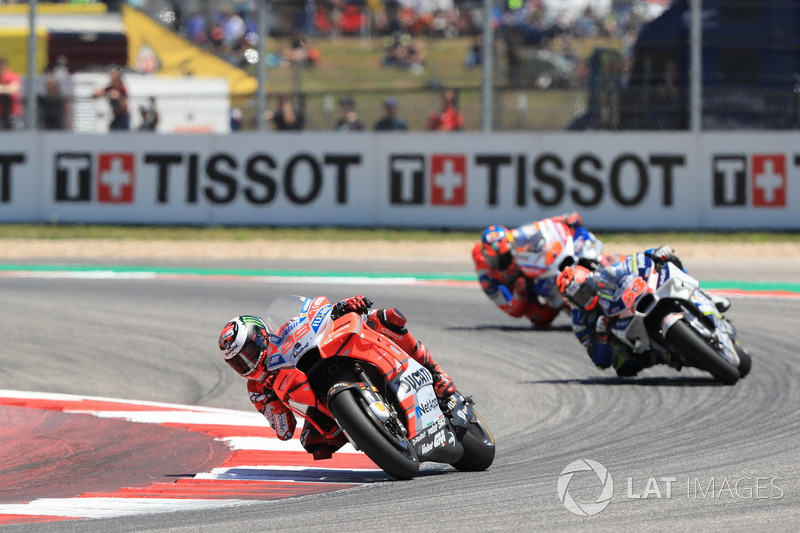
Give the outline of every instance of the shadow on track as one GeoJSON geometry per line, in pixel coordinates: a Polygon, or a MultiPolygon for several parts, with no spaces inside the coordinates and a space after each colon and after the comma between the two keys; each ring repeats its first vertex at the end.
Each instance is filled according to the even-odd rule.
{"type": "MultiPolygon", "coordinates": [[[[228,480],[253,481],[276,481],[299,482],[328,483],[336,484],[345,483],[355,483],[359,484],[390,481],[395,482],[393,478],[381,470],[367,470],[355,469],[351,470],[335,468],[328,469],[323,467],[319,468],[286,469],[278,468],[255,468],[239,467],[228,470],[225,474],[217,476],[217,479],[228,480]]],[[[426,477],[446,474],[452,472],[446,465],[436,465],[440,468],[432,467],[421,469],[417,477],[426,477]]]]}
{"type": "Polygon", "coordinates": [[[524,384],[554,384],[619,386],[622,385],[630,386],[667,387],[699,387],[718,386],[723,387],[724,385],[711,377],[699,376],[689,376],[661,377],[655,376],[653,377],[642,377],[638,378],[634,377],[600,377],[580,379],[543,380],[527,381],[521,382],[524,384]]]}
{"type": "Polygon", "coordinates": [[[491,331],[514,332],[535,332],[539,333],[560,332],[572,332],[571,325],[562,325],[552,326],[547,329],[540,329],[532,325],[522,325],[518,326],[491,324],[483,324],[485,325],[445,327],[444,330],[451,331],[491,331]]]}

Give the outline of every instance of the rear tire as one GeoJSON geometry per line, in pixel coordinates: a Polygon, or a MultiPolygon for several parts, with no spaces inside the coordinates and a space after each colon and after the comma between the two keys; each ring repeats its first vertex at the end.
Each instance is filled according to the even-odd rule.
{"type": "Polygon", "coordinates": [[[461,443],[464,448],[464,454],[460,460],[451,465],[461,471],[483,471],[489,468],[493,462],[495,455],[495,445],[494,438],[477,412],[473,410],[475,421],[470,422],[467,429],[467,433],[461,438],[461,443]]]}
{"type": "Polygon", "coordinates": [[[708,371],[719,381],[726,385],[734,385],[740,377],[740,370],[727,361],[718,353],[687,324],[683,321],[677,321],[667,332],[667,338],[681,353],[689,358],[698,368],[708,371]]]}
{"type": "Polygon", "coordinates": [[[362,398],[352,390],[346,389],[331,398],[328,407],[339,425],[366,455],[388,474],[397,479],[404,480],[413,479],[419,472],[419,462],[416,452],[410,442],[404,437],[390,433],[386,428],[366,412],[368,408],[362,398]]]}

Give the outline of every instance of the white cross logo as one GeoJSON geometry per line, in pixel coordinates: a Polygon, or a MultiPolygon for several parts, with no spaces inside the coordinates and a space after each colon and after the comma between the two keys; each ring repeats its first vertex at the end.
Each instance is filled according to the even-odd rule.
{"type": "Polygon", "coordinates": [[[121,158],[113,158],[111,164],[111,168],[100,176],[100,180],[102,184],[110,188],[111,192],[111,198],[120,198],[122,195],[122,188],[132,182],[131,173],[123,168],[121,158]]]}
{"type": "Polygon", "coordinates": [[[433,179],[436,186],[444,191],[443,195],[445,202],[452,202],[455,197],[455,190],[461,187],[462,183],[462,175],[456,172],[454,162],[450,159],[446,159],[444,162],[444,166],[443,171],[434,175],[433,179]]]}
{"type": "Polygon", "coordinates": [[[762,173],[754,176],[755,185],[763,191],[765,203],[770,204],[775,203],[776,197],[776,191],[783,187],[783,176],[775,171],[774,159],[766,159],[764,163],[764,168],[762,173]]]}

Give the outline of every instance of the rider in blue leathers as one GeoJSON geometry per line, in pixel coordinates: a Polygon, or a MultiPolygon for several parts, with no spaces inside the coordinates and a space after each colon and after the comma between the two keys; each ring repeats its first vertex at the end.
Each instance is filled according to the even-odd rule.
{"type": "MultiPolygon", "coordinates": [[[[584,346],[593,362],[601,369],[614,368],[618,376],[625,377],[635,376],[638,372],[655,364],[664,363],[679,369],[681,365],[680,361],[667,355],[661,356],[650,351],[637,354],[628,346],[609,333],[610,321],[607,315],[613,302],[613,295],[616,287],[624,283],[626,276],[637,276],[640,268],[649,268],[651,262],[655,263],[657,271],[665,262],[670,262],[683,269],[682,263],[669,246],[662,246],[632,255],[625,256],[622,261],[593,272],[581,266],[566,267],[556,279],[559,291],[569,304],[571,309],[573,331],[578,339],[584,346]]],[[[727,299],[706,294],[720,312],[726,310],[731,304],[727,299]]]]}

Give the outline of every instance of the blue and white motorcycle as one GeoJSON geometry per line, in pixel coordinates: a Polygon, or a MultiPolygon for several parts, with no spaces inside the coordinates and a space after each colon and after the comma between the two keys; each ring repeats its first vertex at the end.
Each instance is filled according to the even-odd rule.
{"type": "Polygon", "coordinates": [[[737,339],[737,331],[731,322],[722,316],[708,295],[701,289],[698,281],[672,262],[666,262],[657,269],[655,261],[641,253],[627,257],[627,273],[616,279],[606,273],[618,267],[611,266],[599,276],[603,298],[602,306],[605,314],[611,318],[611,333],[638,354],[650,351],[662,362],[668,362],[673,366],[679,366],[673,358],[677,356],[682,365],[709,371],[722,384],[731,385],[749,373],[752,363],[750,354],[737,339]]]}

